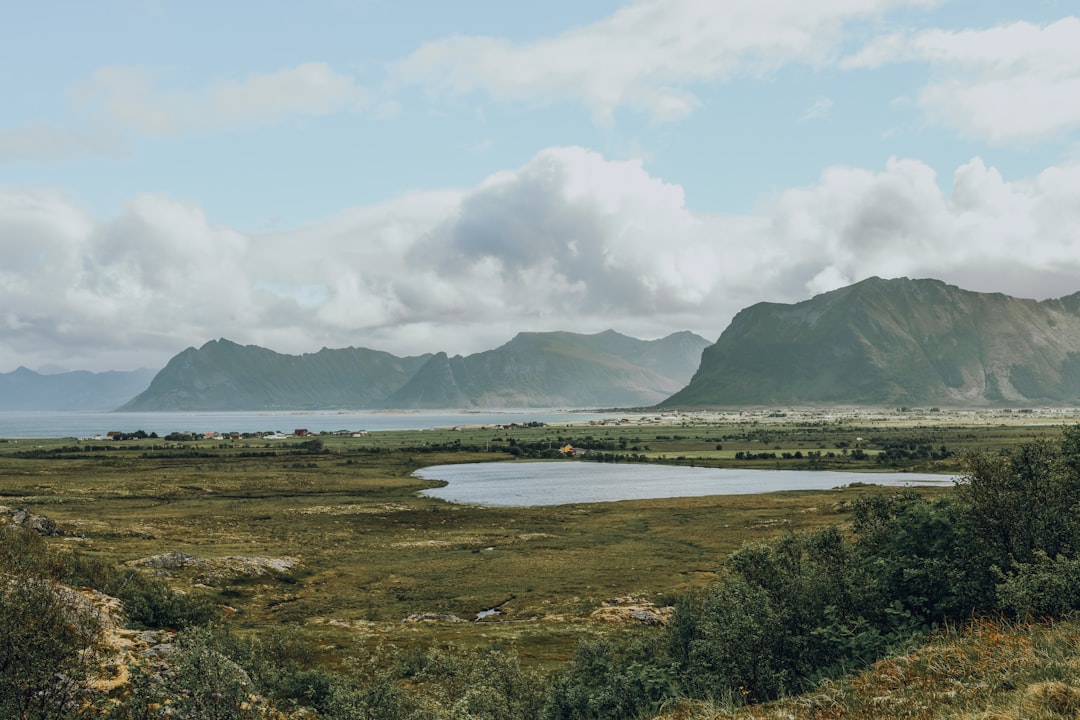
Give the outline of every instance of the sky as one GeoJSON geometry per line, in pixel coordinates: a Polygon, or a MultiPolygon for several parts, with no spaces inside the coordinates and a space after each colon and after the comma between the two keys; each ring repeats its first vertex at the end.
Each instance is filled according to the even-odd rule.
{"type": "Polygon", "coordinates": [[[871,277],[934,277],[970,290],[1044,299],[1080,292],[1080,2],[1073,0],[554,0],[543,3],[413,0],[96,0],[0,1],[0,372],[158,368],[184,349],[219,337],[293,354],[355,345],[406,355],[441,351],[465,355],[502,345],[520,331],[620,332],[647,340],[688,329],[714,341],[738,311],[757,302],[794,302],[871,277]]]}

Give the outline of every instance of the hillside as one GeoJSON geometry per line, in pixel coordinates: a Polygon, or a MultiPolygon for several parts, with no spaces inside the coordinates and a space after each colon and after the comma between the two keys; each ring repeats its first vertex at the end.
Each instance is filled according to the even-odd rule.
{"type": "Polygon", "coordinates": [[[792,718],[837,717],[851,720],[950,719],[960,718],[1065,720],[1076,717],[1080,707],[1080,671],[1075,660],[1075,648],[1080,639],[1080,626],[1076,619],[1019,624],[986,617],[929,635],[926,642],[904,653],[882,659],[869,668],[848,677],[825,683],[816,691],[765,704],[734,708],[706,703],[675,703],[671,712],[658,716],[655,720],[681,720],[690,716],[702,720],[788,720],[792,718]]]}
{"type": "Polygon", "coordinates": [[[244,346],[223,339],[209,342],[198,349],[189,348],[171,359],[146,390],[121,408],[126,411],[194,411],[327,409],[372,407],[403,384],[430,356],[400,358],[388,353],[362,348],[324,349],[312,354],[286,355],[256,346],[244,346]]]}
{"type": "Polygon", "coordinates": [[[687,387],[660,404],[665,407],[692,407],[753,405],[834,404],[976,406],[1075,403],[1080,395],[1080,293],[1059,299],[1039,301],[967,291],[933,279],[871,279],[794,304],[759,303],[739,312],[715,344],[703,351],[701,366],[687,387]]]}
{"type": "Polygon", "coordinates": [[[242,346],[222,338],[184,351],[172,359],[143,392],[120,409],[158,411],[375,408],[566,407],[645,405],[655,403],[685,385],[696,368],[707,340],[686,331],[656,341],[642,341],[609,331],[590,336],[564,332],[522,333],[500,348],[464,357],[442,354],[400,358],[388,353],[361,348],[323,349],[314,354],[286,355],[256,346],[242,346]]]}
{"type": "Polygon", "coordinates": [[[687,331],[652,341],[638,340],[609,330],[598,334],[586,335],[565,332],[521,333],[501,347],[472,355],[449,357],[443,352],[435,355],[401,388],[386,399],[385,406],[395,408],[501,407],[585,407],[643,405],[656,403],[683,385],[697,367],[702,349],[709,344],[706,340],[687,331]]]}
{"type": "Polygon", "coordinates": [[[151,369],[101,372],[77,371],[54,374],[41,374],[20,366],[17,370],[7,373],[0,373],[0,410],[77,411],[110,410],[126,402],[148,387],[156,372],[151,369]]]}

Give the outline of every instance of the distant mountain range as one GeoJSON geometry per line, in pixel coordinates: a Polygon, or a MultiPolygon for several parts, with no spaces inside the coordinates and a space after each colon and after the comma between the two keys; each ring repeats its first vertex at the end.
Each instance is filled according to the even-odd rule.
{"type": "Polygon", "coordinates": [[[142,369],[131,371],[111,371],[98,373],[79,371],[50,374],[41,374],[20,366],[16,371],[0,374],[0,410],[85,411],[114,409],[148,387],[157,371],[152,369],[142,369]]]}
{"type": "Polygon", "coordinates": [[[882,405],[999,406],[1037,404],[1074,404],[1080,401],[1080,293],[1054,300],[1038,301],[967,291],[936,280],[884,279],[874,278],[794,304],[759,303],[741,311],[702,357],[701,366],[686,387],[662,403],[664,407],[715,407],[809,404],[882,405]]]}
{"type": "Polygon", "coordinates": [[[687,331],[645,342],[611,331],[588,335],[565,332],[521,333],[501,347],[463,357],[439,353],[405,357],[363,348],[323,349],[311,354],[287,355],[222,339],[180,352],[156,376],[150,369],[130,372],[39,374],[23,368],[0,376],[0,410],[81,410],[178,411],[350,409],[433,409],[483,407],[636,407],[687,408],[798,405],[845,405],[966,407],[1080,403],[1080,293],[1054,300],[1038,301],[967,291],[934,279],[870,279],[793,304],[760,303],[740,311],[714,344],[687,331]]]}
{"type": "Polygon", "coordinates": [[[184,351],[169,361],[143,392],[119,409],[127,411],[182,411],[369,408],[570,407],[652,405],[684,386],[697,367],[707,340],[686,331],[656,341],[642,341],[609,331],[589,336],[567,332],[523,333],[499,348],[464,357],[441,353],[402,358],[383,352],[361,348],[329,349],[297,356],[280,354],[258,346],[242,346],[222,338],[184,351]]]}

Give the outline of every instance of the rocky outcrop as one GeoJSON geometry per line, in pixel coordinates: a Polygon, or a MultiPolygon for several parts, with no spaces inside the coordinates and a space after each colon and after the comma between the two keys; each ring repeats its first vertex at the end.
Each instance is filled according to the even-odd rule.
{"type": "Polygon", "coordinates": [[[188,569],[197,569],[203,574],[196,582],[210,585],[241,577],[258,577],[270,574],[286,574],[301,566],[300,559],[293,557],[272,558],[256,556],[231,556],[213,559],[200,558],[189,554],[173,551],[130,561],[129,566],[157,569],[161,575],[170,575],[172,571],[180,571],[188,569]]]}
{"type": "Polygon", "coordinates": [[[50,537],[70,535],[70,533],[61,529],[51,518],[41,515],[35,515],[25,508],[13,508],[5,506],[0,506],[0,526],[19,527],[27,528],[40,535],[50,537]]]}
{"type": "Polygon", "coordinates": [[[435,623],[439,622],[458,623],[465,622],[462,618],[450,613],[441,613],[426,611],[411,614],[402,621],[406,623],[435,623]]]}
{"type": "Polygon", "coordinates": [[[674,608],[670,606],[658,607],[650,601],[635,597],[622,597],[608,600],[603,602],[601,607],[591,613],[590,619],[613,624],[636,624],[650,626],[666,626],[674,615],[674,608]]]}

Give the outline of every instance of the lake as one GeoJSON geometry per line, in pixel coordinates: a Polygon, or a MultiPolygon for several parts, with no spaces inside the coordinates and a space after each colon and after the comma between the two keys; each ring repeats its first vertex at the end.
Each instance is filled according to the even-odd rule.
{"type": "Polygon", "coordinates": [[[627,413],[606,413],[551,409],[508,409],[504,410],[379,411],[130,412],[0,411],[0,438],[86,438],[104,434],[110,431],[133,432],[141,430],[163,436],[172,432],[253,432],[278,430],[287,433],[302,427],[313,432],[344,430],[416,430],[447,427],[539,422],[547,423],[586,422],[593,419],[628,416],[627,413]]]}
{"type": "Polygon", "coordinates": [[[918,485],[952,486],[955,476],[911,473],[855,473],[824,471],[725,469],[641,464],[613,464],[573,461],[553,462],[499,462],[432,466],[416,471],[414,475],[421,478],[448,482],[446,486],[423,491],[423,495],[457,503],[498,506],[536,506],[714,495],[746,494],[789,490],[823,490],[853,483],[864,483],[895,487],[918,485]]]}

